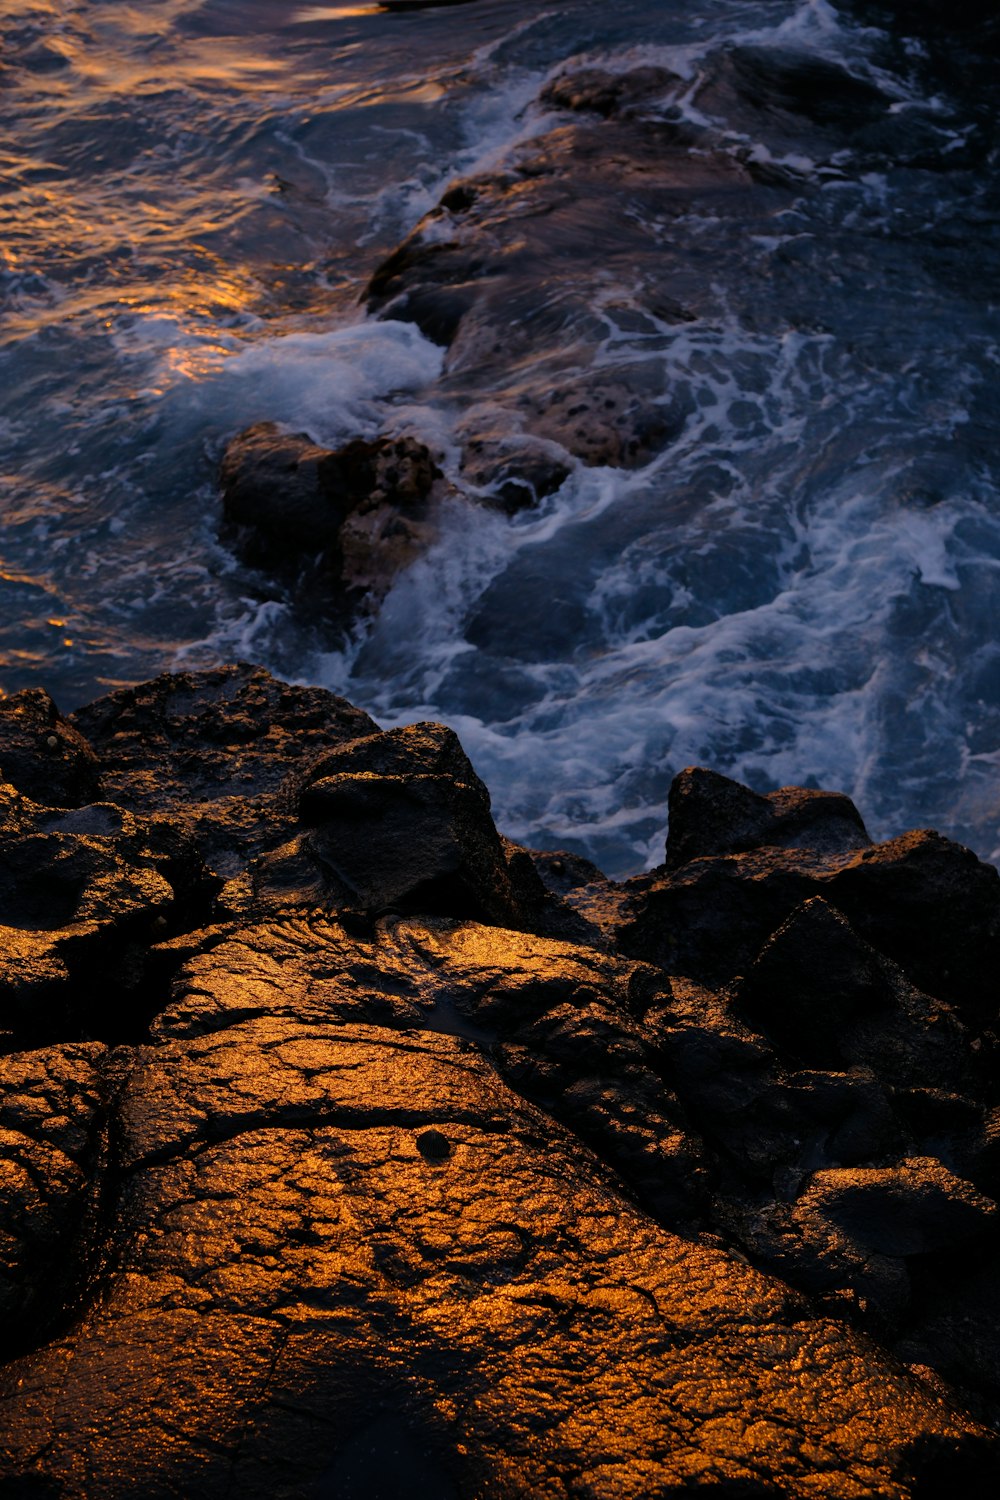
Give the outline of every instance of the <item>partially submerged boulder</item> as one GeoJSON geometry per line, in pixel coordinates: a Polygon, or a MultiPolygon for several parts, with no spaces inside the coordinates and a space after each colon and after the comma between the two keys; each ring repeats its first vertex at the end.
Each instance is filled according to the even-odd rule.
{"type": "Polygon", "coordinates": [[[397,574],[424,551],[435,533],[432,491],[441,474],[426,446],[407,436],[355,439],[336,451],[318,446],[305,434],[286,434],[274,424],[262,421],[229,441],[220,470],[224,519],[244,559],[277,577],[309,585],[310,598],[335,619],[378,604],[397,574]]]}
{"type": "Polygon", "coordinates": [[[606,117],[626,115],[652,101],[662,98],[681,81],[677,75],[664,68],[647,65],[618,72],[596,67],[582,67],[562,73],[545,86],[540,97],[542,103],[550,108],[581,112],[592,112],[606,117]]]}

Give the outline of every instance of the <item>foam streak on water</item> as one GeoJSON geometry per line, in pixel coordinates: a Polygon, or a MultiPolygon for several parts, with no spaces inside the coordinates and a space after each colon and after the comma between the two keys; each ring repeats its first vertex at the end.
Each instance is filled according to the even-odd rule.
{"type": "Polygon", "coordinates": [[[0,398],[0,682],[7,691],[42,680],[65,707],[161,669],[247,655],[288,676],[332,685],[388,724],[439,716],[455,726],[491,788],[500,826],[533,845],[577,847],[620,874],[660,857],[669,777],[685,763],[706,763],[764,788],[792,781],[843,787],[856,797],[878,834],[929,822],[1000,856],[1000,565],[998,367],[995,156],[981,112],[915,42],[904,46],[825,0],[624,0],[612,9],[596,0],[476,0],[465,7],[387,15],[374,7],[166,0],[154,5],[0,1],[5,120],[0,398]],[[635,255],[602,258],[597,229],[586,308],[571,304],[569,283],[538,282],[538,318],[552,318],[551,363],[567,381],[574,338],[586,380],[642,377],[648,397],[686,415],[676,439],[638,470],[572,464],[569,479],[535,511],[513,518],[456,505],[440,542],[392,590],[378,618],[346,644],[323,636],[241,567],[218,542],[214,469],[225,438],[257,419],[275,420],[330,444],[390,428],[423,436],[457,484],[469,409],[513,422],[532,370],[455,381],[440,350],[408,323],[364,319],[358,300],[369,273],[457,176],[495,172],[537,149],[568,120],[539,103],[543,87],[564,69],[668,68],[677,84],[647,107],[703,161],[730,161],[755,184],[742,198],[696,193],[668,212],[637,191],[620,204],[635,255]],[[819,67],[813,92],[795,96],[788,58],[819,67]],[[688,306],[683,319],[662,311],[664,290],[688,306]]]}

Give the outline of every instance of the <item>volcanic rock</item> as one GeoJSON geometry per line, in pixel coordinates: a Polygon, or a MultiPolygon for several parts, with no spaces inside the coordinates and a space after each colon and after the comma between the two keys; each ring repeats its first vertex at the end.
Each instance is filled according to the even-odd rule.
{"type": "Polygon", "coordinates": [[[165,1044],[141,1055],[120,1106],[126,1262],[72,1332],[13,1365],[5,1393],[7,1476],[27,1475],[40,1447],[46,1476],[69,1496],[218,1491],[235,1482],[245,1497],[273,1495],[276,1469],[287,1488],[328,1487],[345,1467],[358,1476],[352,1493],[378,1493],[394,1471],[375,1430],[389,1419],[435,1494],[565,1495],[566,1451],[596,1497],[734,1482],[769,1485],[778,1464],[783,1486],[807,1484],[821,1450],[826,1494],[896,1495],[917,1440],[956,1455],[976,1431],[854,1333],[818,1318],[782,1287],[715,1250],[701,1249],[658,1229],[619,1197],[594,1158],[500,1085],[478,1054],[453,1037],[395,1036],[362,1024],[332,1027],[250,1020],[196,1042],[165,1044]],[[446,1137],[451,1154],[429,1162],[419,1144],[432,1131],[446,1137]],[[749,1411],[769,1441],[749,1443],[732,1410],[749,1411]],[[649,1416],[668,1386],[671,1438],[649,1416]],[[791,1415],[801,1439],[791,1447],[786,1436],[791,1415]]]}
{"type": "Polygon", "coordinates": [[[941,1492],[993,1496],[1000,1403],[998,1042],[987,986],[1000,907],[995,872],[928,832],[873,846],[847,798],[790,787],[765,796],[693,768],[673,788],[668,864],[619,887],[577,856],[525,852],[496,833],[487,792],[451,730],[427,723],[384,733],[343,701],[245,666],[165,678],[110,696],[73,717],[100,764],[102,801],[74,809],[45,807],[6,787],[0,901],[5,1050],[0,1062],[0,1294],[7,1310],[0,1490],[15,1495],[109,1496],[328,1494],[523,1497],[767,1494],[910,1500],[941,1492]]]}
{"type": "Polygon", "coordinates": [[[165,675],[134,688],[122,689],[73,714],[71,724],[85,735],[100,756],[102,795],[135,812],[161,812],[192,832],[207,863],[222,875],[240,873],[249,857],[280,842],[294,827],[294,816],[282,810],[277,794],[284,779],[312,755],[377,728],[367,715],[324,689],[293,687],[274,679],[264,669],[243,665],[187,674],[165,675]]]}
{"type": "MultiPolygon", "coordinates": [[[[661,275],[645,270],[635,303],[608,308],[608,320],[594,313],[615,270],[631,285],[639,262],[646,268],[662,265],[662,255],[651,256],[644,226],[668,220],[695,200],[725,216],[753,185],[749,171],[706,139],[693,154],[691,132],[659,111],[647,118],[637,104],[671,87],[670,75],[644,68],[613,76],[574,72],[552,82],[539,98],[540,109],[594,110],[611,118],[562,123],[522,144],[496,172],[452,184],[436,207],[372,274],[365,295],[370,312],[415,322],[430,339],[449,347],[441,390],[466,404],[477,396],[517,441],[551,444],[582,464],[635,468],[648,462],[683,433],[693,408],[686,385],[664,391],[661,362],[637,356],[602,357],[614,319],[656,338],[666,327],[698,317],[706,288],[672,266],[661,275]],[[625,186],[635,211],[625,219],[609,201],[613,183],[617,203],[625,186]]],[[[467,458],[476,483],[490,482],[483,469],[467,458]]],[[[492,482],[502,486],[499,464],[492,482]]]]}
{"type": "Polygon", "coordinates": [[[650,100],[663,96],[679,82],[678,77],[665,69],[653,66],[643,66],[623,72],[613,72],[598,68],[582,68],[562,74],[546,86],[540,97],[542,103],[550,108],[596,113],[606,118],[625,114],[650,100]]]}
{"type": "Polygon", "coordinates": [[[666,866],[674,869],[696,858],[736,853],[760,847],[805,848],[835,852],[863,847],[871,842],[858,811],[844,794],[790,787],[763,796],[713,771],[691,766],[678,774],[671,783],[668,802],[669,821],[666,866]]]}
{"type": "Polygon", "coordinates": [[[98,1147],[98,1123],[105,1099],[100,1067],[105,1049],[97,1044],[69,1045],[0,1058],[0,1305],[4,1326],[4,1351],[7,1356],[25,1341],[32,1344],[51,1331],[61,1311],[80,1294],[79,1269],[88,1216],[93,1206],[94,1168],[98,1147]]]}
{"type": "Polygon", "coordinates": [[[97,795],[98,775],[97,757],[86,740],[59,712],[49,695],[42,689],[27,689],[0,700],[0,777],[37,802],[52,806],[73,807],[94,799],[97,795]]]}
{"type": "MultiPolygon", "coordinates": [[[[968,850],[929,830],[919,830],[881,844],[866,846],[849,819],[840,818],[846,798],[835,800],[836,824],[848,833],[828,850],[820,832],[817,847],[791,842],[788,848],[769,843],[773,826],[749,793],[731,798],[732,823],[714,822],[725,804],[714,801],[710,843],[729,840],[744,851],[699,857],[675,866],[667,865],[630,881],[619,939],[623,951],[711,984],[725,983],[746,970],[766,940],[805,900],[818,895],[846,916],[862,938],[895,961],[915,986],[954,1005],[960,1014],[977,1021],[995,1019],[1000,999],[996,979],[1000,957],[1000,875],[968,850]],[[951,934],[959,926],[964,933],[961,945],[954,944],[951,934]],[[757,814],[763,821],[752,832],[757,814]]],[[[805,807],[812,799],[802,792],[805,807]]]]}
{"type": "Polygon", "coordinates": [[[162,819],[140,819],[112,803],[70,810],[43,808],[0,783],[0,981],[4,987],[0,1025],[13,1037],[48,1038],[104,1035],[127,1023],[128,999],[145,979],[144,955],[149,944],[205,915],[218,884],[207,875],[196,848],[184,834],[162,819]]]}
{"type": "Polygon", "coordinates": [[[293,581],[332,616],[345,616],[379,602],[398,573],[424,551],[435,533],[431,503],[432,489],[440,474],[425,446],[408,437],[355,440],[336,450],[321,448],[305,434],[289,435],[265,421],[247,429],[229,442],[220,469],[224,517],[244,559],[270,573],[293,581]]]}

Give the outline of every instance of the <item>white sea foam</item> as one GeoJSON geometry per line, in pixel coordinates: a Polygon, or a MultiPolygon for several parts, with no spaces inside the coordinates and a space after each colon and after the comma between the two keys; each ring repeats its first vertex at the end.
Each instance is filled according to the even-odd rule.
{"type": "MultiPolygon", "coordinates": [[[[60,433],[51,509],[7,531],[20,548],[9,576],[46,575],[87,623],[98,674],[113,679],[242,656],[340,690],[390,724],[442,716],[455,726],[491,788],[500,826],[533,844],[572,844],[624,874],[660,857],[670,773],[696,760],[763,786],[810,779],[853,792],[878,833],[920,819],[974,828],[982,852],[1000,851],[996,614],[1000,606],[1000,533],[989,471],[995,428],[979,386],[997,346],[950,288],[964,265],[947,217],[959,203],[944,174],[891,167],[780,113],[743,105],[726,81],[726,51],[747,48],[823,59],[878,87],[891,125],[923,124],[937,152],[965,149],[972,128],[946,97],[920,97],[918,70],[885,71],[886,46],[827,0],[654,4],[638,26],[597,4],[535,10],[506,34],[494,21],[504,7],[469,7],[444,48],[340,46],[342,7],[313,7],[312,24],[330,23],[322,47],[228,38],[209,48],[164,35],[178,91],[155,95],[158,49],[130,50],[122,7],[97,7],[110,42],[79,12],[79,58],[93,58],[101,102],[121,107],[123,126],[95,120],[109,165],[62,163],[59,202],[78,205],[71,247],[46,188],[25,199],[39,211],[37,240],[10,281],[24,382],[1,435],[29,459],[29,500],[42,490],[33,452],[60,433]],[[577,468],[539,510],[510,520],[488,510],[456,509],[441,542],[395,584],[378,619],[340,651],[322,646],[285,604],[256,597],[255,582],[214,541],[217,499],[203,452],[256,419],[275,420],[330,444],[389,426],[417,431],[458,475],[455,399],[436,390],[443,354],[410,325],[362,321],[317,332],[294,277],[326,290],[352,281],[434,204],[447,180],[499,167],[562,120],[536,102],[546,81],[574,67],[662,65],[681,80],[648,105],[686,117],[703,151],[776,172],[793,189],[740,243],[708,194],[681,215],[630,202],[623,208],[653,244],[711,284],[694,321],[678,324],[645,306],[642,274],[609,271],[594,312],[606,325],[596,373],[657,360],[661,391],[691,398],[684,433],[639,472],[577,468]],[[471,635],[494,590],[493,638],[471,635]],[[944,215],[936,240],[913,239],[944,215]]],[[[52,107],[64,144],[74,133],[63,103],[52,107]]],[[[26,135],[42,116],[23,108],[26,135]]]]}
{"type": "Polygon", "coordinates": [[[133,361],[146,366],[146,399],[165,402],[173,418],[188,421],[209,415],[216,429],[240,427],[265,419],[308,431],[317,441],[335,444],[360,432],[372,433],[384,419],[387,405],[431,386],[441,372],[444,351],[424,337],[412,323],[365,321],[316,333],[297,332],[270,338],[199,337],[171,319],[134,319],[115,337],[119,349],[133,361]]]}

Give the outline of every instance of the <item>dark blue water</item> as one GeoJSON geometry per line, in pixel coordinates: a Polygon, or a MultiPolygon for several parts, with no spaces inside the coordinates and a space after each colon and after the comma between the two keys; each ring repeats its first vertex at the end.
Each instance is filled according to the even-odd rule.
{"type": "MultiPolygon", "coordinates": [[[[697,761],[762,787],[808,781],[849,790],[878,834],[929,822],[996,858],[1000,849],[1000,440],[996,142],[985,92],[921,41],[905,42],[820,0],[632,0],[543,4],[496,0],[392,15],[369,5],[0,2],[4,151],[0,365],[0,683],[6,692],[41,681],[65,708],[160,670],[248,656],[287,676],[334,686],[387,724],[437,716],[456,726],[490,787],[503,829],[533,845],[578,847],[621,874],[659,857],[670,775],[697,761]],[[557,369],[559,380],[641,376],[648,399],[682,404],[682,432],[638,469],[570,463],[569,479],[535,511],[515,518],[463,512],[350,643],[324,637],[219,544],[215,465],[226,437],[263,417],[330,441],[402,427],[432,442],[459,486],[462,424],[486,409],[501,428],[557,369]],[[733,162],[752,185],[740,196],[691,193],[668,217],[623,188],[619,212],[583,226],[574,249],[572,306],[525,358],[468,374],[409,323],[365,318],[358,302],[370,273],[454,180],[546,156],[572,182],[558,142],[568,118],[539,99],[551,78],[589,65],[625,71],[645,63],[668,69],[676,82],[648,110],[688,132],[694,161],[733,162]],[[807,64],[821,69],[811,93],[787,92],[807,64]],[[681,321],[656,312],[673,295],[689,310],[681,321]]],[[[548,270],[523,295],[543,310],[565,293],[567,273],[548,270]]]]}

